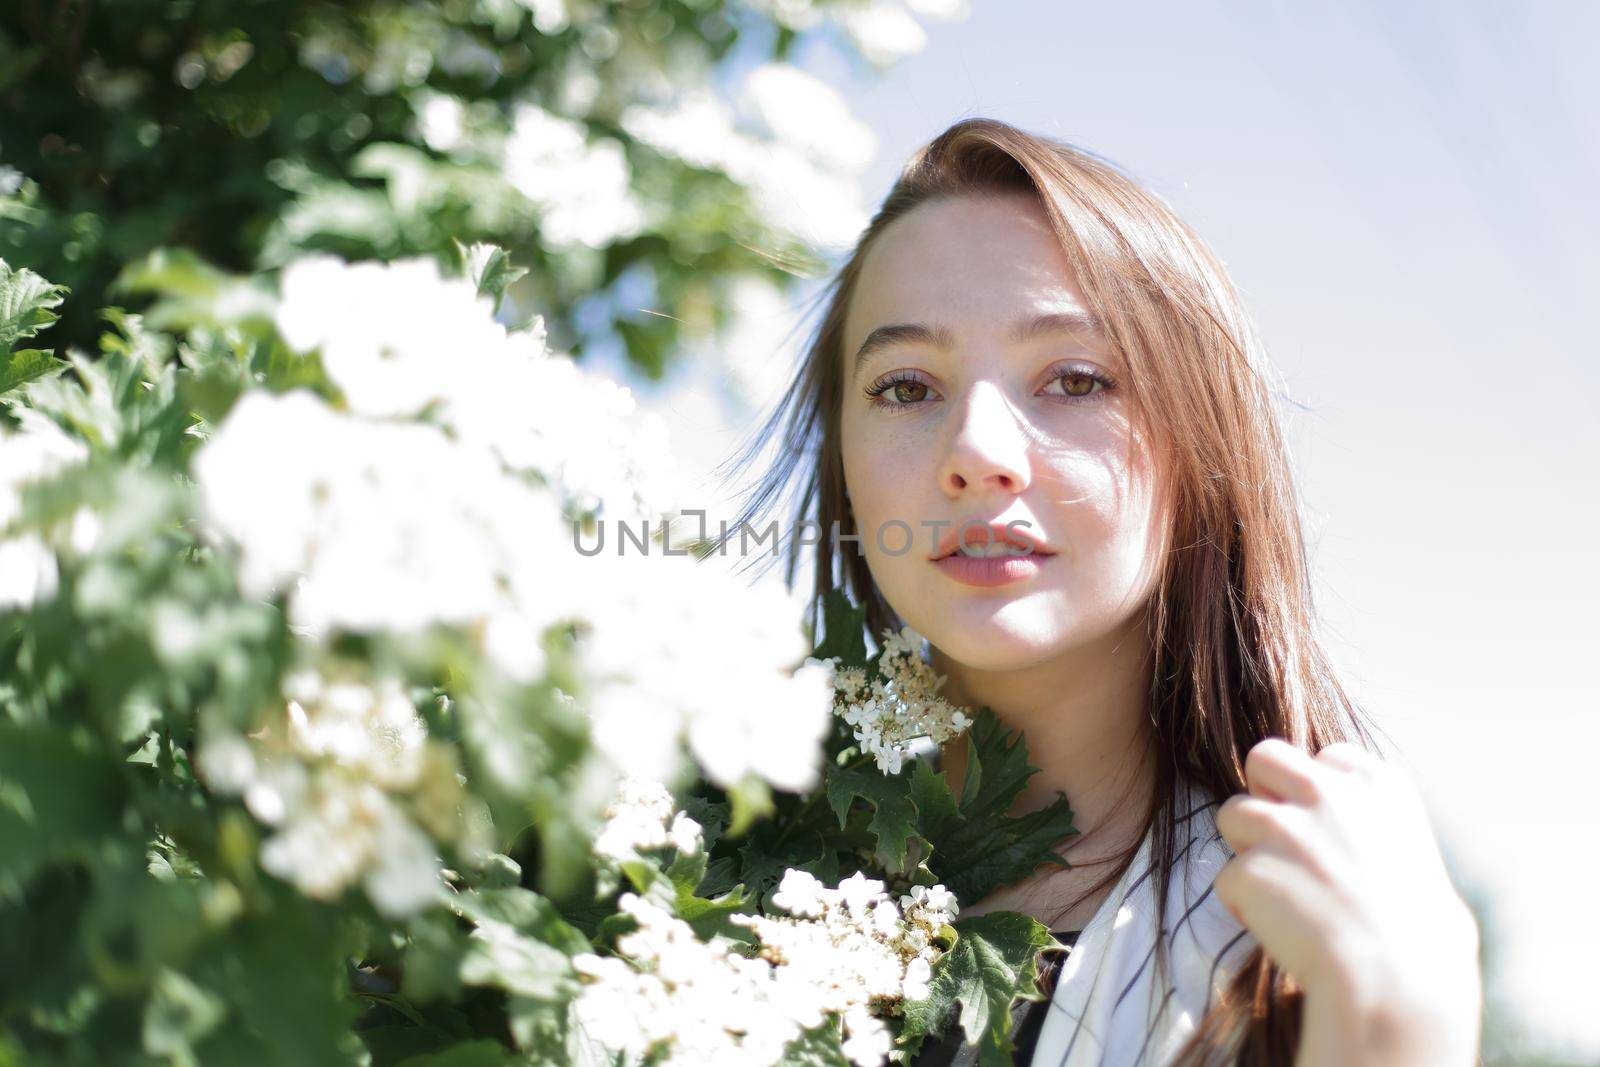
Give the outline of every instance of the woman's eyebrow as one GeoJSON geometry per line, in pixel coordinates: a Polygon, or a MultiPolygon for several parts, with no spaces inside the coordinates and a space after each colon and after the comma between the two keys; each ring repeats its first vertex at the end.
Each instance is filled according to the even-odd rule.
{"type": "MultiPolygon", "coordinates": [[[[855,354],[853,374],[858,374],[864,364],[876,354],[900,344],[919,343],[948,350],[955,346],[954,334],[947,326],[916,323],[903,323],[877,327],[871,331],[855,354]]],[[[1009,338],[1016,345],[1041,336],[1054,333],[1083,334],[1096,339],[1104,338],[1104,330],[1100,319],[1090,311],[1078,309],[1041,314],[1021,320],[1013,325],[1009,338]]]]}

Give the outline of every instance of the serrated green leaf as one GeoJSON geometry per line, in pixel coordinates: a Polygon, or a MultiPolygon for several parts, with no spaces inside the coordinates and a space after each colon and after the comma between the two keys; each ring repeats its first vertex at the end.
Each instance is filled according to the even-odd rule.
{"type": "Polygon", "coordinates": [[[910,778],[904,775],[886,775],[874,769],[839,768],[828,767],[825,786],[828,802],[843,829],[846,825],[850,808],[856,798],[864,799],[874,807],[874,813],[868,827],[877,839],[877,850],[886,868],[896,873],[905,871],[909,841],[918,831],[918,811],[909,794],[910,778]]]}
{"type": "Polygon", "coordinates": [[[942,1036],[953,1014],[967,1043],[980,1046],[980,1063],[1011,1064],[1012,1002],[1017,999],[1043,1000],[1038,984],[1040,951],[1058,945],[1045,925],[1028,916],[1013,912],[993,912],[956,921],[957,941],[935,964],[926,1000],[906,1002],[902,1042],[919,1044],[927,1035],[942,1036]]]}
{"type": "Polygon", "coordinates": [[[70,364],[51,353],[34,349],[24,349],[11,352],[0,352],[0,396],[28,382],[63,370],[70,364]]]}
{"type": "Polygon", "coordinates": [[[727,892],[709,900],[691,893],[681,893],[674,905],[679,918],[687,922],[701,940],[707,940],[716,935],[747,943],[753,943],[754,937],[749,929],[729,921],[732,915],[750,913],[754,910],[752,897],[747,896],[742,885],[738,885],[727,892]]]}
{"type": "Polygon", "coordinates": [[[53,284],[38,274],[26,268],[13,268],[0,257],[0,354],[9,353],[17,341],[31,337],[58,320],[59,316],[54,312],[69,291],[66,286],[53,284]]]}
{"type": "Polygon", "coordinates": [[[983,708],[968,733],[968,772],[959,804],[951,794],[947,778],[918,759],[911,770],[909,791],[918,811],[917,830],[933,847],[935,858],[931,865],[944,878],[944,883],[963,903],[979,900],[998,887],[1019,882],[1045,863],[1068,867],[1054,849],[1074,833],[1072,808],[1064,794],[1048,806],[1013,819],[1007,813],[1026,781],[1038,769],[1028,765],[1024,739],[1019,732],[1013,741],[992,710],[983,708]]]}

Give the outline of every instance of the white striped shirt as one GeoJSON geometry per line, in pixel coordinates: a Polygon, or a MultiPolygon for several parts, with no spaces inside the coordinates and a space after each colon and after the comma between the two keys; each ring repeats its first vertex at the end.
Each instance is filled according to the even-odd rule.
{"type": "Polygon", "coordinates": [[[1155,963],[1156,905],[1150,834],[1146,837],[1132,863],[1082,932],[1064,963],[1031,1061],[1032,1067],[1163,1067],[1198,1026],[1256,942],[1212,892],[1213,878],[1233,854],[1215,827],[1216,800],[1181,782],[1174,803],[1176,856],[1161,935],[1168,941],[1169,973],[1157,976],[1155,963]]]}

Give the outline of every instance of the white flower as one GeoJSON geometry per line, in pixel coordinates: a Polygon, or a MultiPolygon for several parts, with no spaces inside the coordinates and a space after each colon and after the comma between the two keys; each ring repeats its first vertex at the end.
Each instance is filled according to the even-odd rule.
{"type": "MultiPolygon", "coordinates": [[[[740,130],[733,110],[705,88],[695,88],[662,105],[633,104],[622,113],[620,124],[635,138],[695,166],[719,169],[750,190],[757,210],[772,224],[826,248],[844,247],[855,240],[871,217],[858,180],[872,149],[866,132],[853,120],[841,129],[838,147],[820,155],[814,151],[817,140],[826,137],[817,123],[807,123],[804,110],[821,102],[825,91],[801,74],[762,69],[744,84],[740,100],[772,134],[766,138],[740,130]]],[[[834,102],[823,105],[838,114],[834,102]]]]}
{"type": "Polygon", "coordinates": [[[487,816],[462,795],[452,752],[427,737],[424,725],[396,680],[327,675],[303,667],[285,676],[282,713],[270,715],[247,737],[213,720],[203,721],[196,762],[205,785],[218,794],[242,795],[250,812],[275,831],[261,845],[260,865],[314,898],[333,899],[357,881],[380,912],[393,918],[408,915],[441,898],[440,862],[432,834],[450,841],[474,863],[488,854],[487,816]]]}
{"type": "Polygon", "coordinates": [[[822,667],[791,669],[807,655],[806,642],[785,593],[773,583],[750,585],[716,561],[643,553],[630,546],[621,556],[607,555],[604,580],[593,583],[584,611],[594,626],[579,642],[588,682],[583,704],[591,719],[595,743],[622,772],[663,781],[676,777],[678,738],[684,739],[709,779],[726,788],[751,775],[784,790],[804,791],[818,782],[832,699],[822,667]]]}
{"type": "Polygon", "coordinates": [[[47,479],[68,467],[88,459],[88,450],[84,442],[70,435],[47,416],[31,408],[13,407],[12,412],[21,425],[14,432],[0,425],[0,496],[0,532],[19,518],[21,506],[20,494],[23,486],[47,479]]]}
{"type": "MultiPolygon", "coordinates": [[[[937,951],[920,952],[911,946],[928,933],[920,919],[903,918],[878,881],[857,873],[831,890],[805,871],[787,869],[772,900],[793,917],[735,914],[730,920],[753,931],[760,945],[757,958],[743,957],[721,938],[700,942],[690,927],[655,903],[625,892],[618,905],[639,927],[617,940],[618,959],[582,954],[573,963],[584,982],[574,1013],[581,1027],[598,1043],[635,1060],[648,1056],[667,1064],[779,1064],[789,1042],[833,1016],[842,1023],[846,1055],[863,1067],[878,1067],[892,1047],[892,1033],[878,1012],[894,1011],[899,1000],[925,998],[937,951]]],[[[637,791],[659,805],[660,795],[645,789],[637,791]]]]}
{"type": "Polygon", "coordinates": [[[415,119],[418,136],[431,148],[440,152],[449,152],[461,146],[466,140],[465,118],[466,111],[460,98],[446,94],[422,90],[412,94],[411,100],[416,112],[415,119]]]}
{"type": "Polygon", "coordinates": [[[886,677],[870,682],[863,668],[844,668],[835,660],[828,660],[835,697],[834,712],[853,728],[853,735],[865,752],[872,755],[881,773],[899,774],[913,742],[924,737],[941,744],[965,731],[972,725],[972,717],[937,694],[946,679],[935,672],[924,656],[925,638],[910,626],[903,626],[899,631],[885,631],[879,670],[886,677]]]}
{"type": "Polygon", "coordinates": [[[702,827],[682,811],[674,813],[674,800],[667,788],[659,782],[636,778],[623,778],[616,784],[613,799],[604,811],[605,820],[591,847],[596,856],[604,861],[621,862],[634,859],[640,851],[671,846],[684,854],[699,851],[702,839],[702,827]]]}
{"type": "Polygon", "coordinates": [[[0,539],[0,609],[11,607],[25,608],[37,602],[53,597],[58,588],[59,576],[54,551],[36,534],[30,533],[7,539],[0,539]]]}
{"type": "MultiPolygon", "coordinates": [[[[2,531],[20,518],[23,487],[49,478],[88,458],[87,445],[63,431],[57,424],[36,410],[18,407],[13,409],[21,425],[16,432],[0,426],[0,610],[8,607],[25,608],[55,595],[60,582],[55,552],[46,537],[35,531],[21,532],[7,538],[2,531]]],[[[93,531],[81,525],[82,508],[72,524],[68,542],[76,549],[87,531],[92,539],[93,531]]]]}
{"type": "Polygon", "coordinates": [[[292,262],[282,271],[276,325],[285,342],[298,351],[321,350],[323,367],[348,398],[352,411],[373,416],[409,416],[450,395],[454,383],[464,376],[463,361],[469,366],[474,355],[505,344],[506,329],[494,321],[492,301],[467,280],[442,276],[435,261],[421,256],[390,263],[348,263],[328,254],[310,254],[292,262]]]}
{"type": "Polygon", "coordinates": [[[822,895],[823,886],[815,877],[805,871],[791,868],[786,870],[772,899],[774,904],[794,915],[804,917],[816,917],[822,914],[825,906],[822,895]]]}
{"type": "Polygon", "coordinates": [[[598,249],[640,232],[644,223],[644,209],[630,187],[630,171],[620,144],[610,137],[590,144],[581,124],[555,115],[528,101],[516,104],[511,130],[504,147],[503,173],[510,184],[542,209],[541,235],[554,245],[582,244],[598,249]]]}
{"type": "MultiPolygon", "coordinates": [[[[264,597],[290,589],[289,617],[296,628],[321,636],[334,629],[418,632],[435,623],[470,624],[504,612],[517,612],[534,633],[560,618],[575,616],[583,599],[579,574],[549,561],[575,555],[558,503],[550,494],[505,474],[491,455],[460,446],[431,425],[371,422],[334,412],[307,391],[296,390],[280,395],[248,391],[202,449],[193,464],[207,521],[240,546],[240,580],[248,595],[264,597]]],[[[523,650],[528,657],[541,655],[536,644],[523,650]]]]}
{"type": "Polygon", "coordinates": [[[860,1067],[878,1067],[893,1047],[892,1035],[883,1022],[868,1013],[864,1007],[853,1007],[845,1018],[845,1028],[848,1035],[842,1046],[843,1054],[860,1067]]]}
{"type": "Polygon", "coordinates": [[[670,452],[667,426],[659,415],[641,413],[630,389],[582,370],[571,358],[551,354],[541,346],[518,342],[483,352],[471,374],[464,374],[439,412],[439,419],[450,426],[458,440],[490,450],[511,470],[531,472],[556,485],[579,512],[600,512],[614,521],[657,520],[675,507],[681,491],[679,472],[670,452]]]}

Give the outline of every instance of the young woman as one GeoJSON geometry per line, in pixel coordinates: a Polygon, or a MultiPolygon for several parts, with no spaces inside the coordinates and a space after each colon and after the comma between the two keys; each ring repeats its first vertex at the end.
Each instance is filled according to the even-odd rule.
{"type": "MultiPolygon", "coordinates": [[[[785,451],[752,494],[747,522],[792,480],[801,482],[796,516],[842,534],[816,545],[815,596],[841,584],[866,609],[872,634],[908,623],[924,636],[952,701],[988,708],[1025,735],[1035,774],[1012,814],[1020,815],[1066,793],[1080,830],[1057,850],[1070,863],[961,906],[963,916],[999,909],[1028,912],[1076,945],[1057,972],[1049,1001],[1018,1014],[1019,1064],[1211,1064],[1469,1067],[1476,1062],[1481,998],[1476,923],[1449,880],[1417,791],[1402,773],[1373,753],[1371,737],[1317,642],[1297,501],[1260,345],[1223,266],[1167,204],[1094,154],[985,118],[959,122],[914,155],[827,293],[827,310],[785,403],[760,432],[763,440],[783,426],[785,451]]],[[[958,783],[966,750],[959,738],[937,756],[958,783]]],[[[952,1062],[955,1044],[928,1045],[917,1063],[952,1062]]],[[[791,539],[787,564],[792,582],[802,543],[791,539]]]]}

